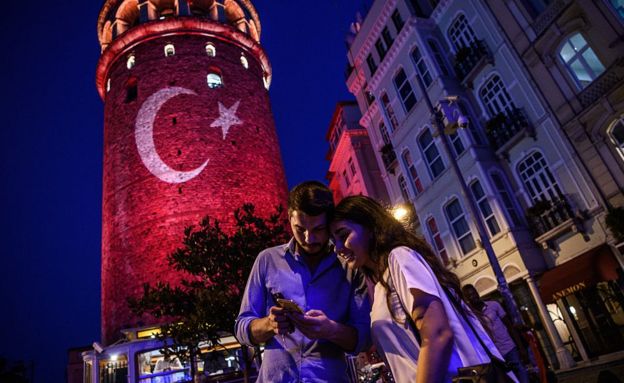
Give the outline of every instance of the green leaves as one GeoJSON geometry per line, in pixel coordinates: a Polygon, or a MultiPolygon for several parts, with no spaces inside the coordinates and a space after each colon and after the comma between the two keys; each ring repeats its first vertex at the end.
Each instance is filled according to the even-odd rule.
{"type": "Polygon", "coordinates": [[[167,257],[171,269],[181,273],[183,277],[179,285],[173,286],[168,283],[158,282],[153,286],[145,283],[142,296],[128,299],[129,308],[137,315],[149,315],[162,321],[160,339],[171,341],[164,353],[174,354],[184,360],[200,355],[199,349],[200,343],[206,342],[209,347],[217,345],[224,332],[231,332],[240,306],[240,297],[244,290],[247,279],[256,256],[263,249],[287,242],[290,236],[286,230],[287,224],[283,208],[279,206],[268,218],[258,217],[252,204],[245,204],[234,212],[235,226],[226,230],[222,226],[219,221],[206,217],[196,226],[186,227],[182,246],[167,257]]]}

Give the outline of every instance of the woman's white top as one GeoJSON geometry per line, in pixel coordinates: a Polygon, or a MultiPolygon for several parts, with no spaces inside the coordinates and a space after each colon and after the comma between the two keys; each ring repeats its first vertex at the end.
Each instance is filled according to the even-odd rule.
{"type": "MultiPolygon", "coordinates": [[[[402,323],[395,322],[388,308],[385,288],[379,283],[375,284],[374,299],[371,314],[371,323],[373,342],[391,370],[397,383],[415,382],[418,356],[420,347],[406,317],[405,313],[398,298],[399,297],[407,309],[411,312],[413,307],[414,299],[409,289],[417,289],[439,298],[443,305],[454,335],[454,343],[445,381],[449,383],[459,367],[485,363],[489,363],[489,358],[470,328],[451,302],[429,266],[419,253],[407,247],[399,247],[392,250],[389,256],[389,268],[384,275],[384,279],[388,280],[388,271],[391,271],[390,287],[397,293],[392,294],[391,305],[395,315],[402,323]]],[[[493,355],[503,359],[478,320],[473,315],[466,315],[478,332],[481,339],[493,355]]]]}

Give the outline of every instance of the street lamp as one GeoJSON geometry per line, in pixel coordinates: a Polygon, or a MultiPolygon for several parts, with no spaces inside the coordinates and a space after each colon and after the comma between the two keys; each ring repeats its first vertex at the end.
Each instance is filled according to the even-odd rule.
{"type": "MultiPolygon", "coordinates": [[[[445,133],[445,128],[441,118],[440,111],[435,109],[430,99],[420,76],[417,73],[416,77],[421,93],[425,101],[437,134],[441,137],[446,155],[459,182],[461,191],[476,225],[479,237],[495,276],[498,284],[498,289],[502,296],[506,307],[512,319],[513,323],[522,325],[522,321],[519,310],[515,302],[490,241],[484,224],[483,219],[469,190],[455,158],[451,150],[449,140],[445,133]]],[[[468,125],[468,119],[464,116],[460,115],[457,122],[459,127],[464,128],[468,125]]],[[[449,102],[456,102],[458,98],[456,96],[448,97],[449,102]]]]}

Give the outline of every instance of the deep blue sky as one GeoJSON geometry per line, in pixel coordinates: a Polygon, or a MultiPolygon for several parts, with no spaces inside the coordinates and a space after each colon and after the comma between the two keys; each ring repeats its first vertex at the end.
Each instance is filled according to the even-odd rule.
{"type": "MultiPolygon", "coordinates": [[[[96,34],[96,22],[102,1],[4,1],[0,21],[0,87],[0,175],[2,182],[0,189],[0,356],[12,359],[35,360],[35,382],[63,382],[67,348],[88,345],[100,337],[100,261],[103,104],[95,90],[94,75],[100,51],[96,34]]],[[[336,102],[350,97],[343,80],[346,56],[344,39],[357,10],[362,7],[363,0],[322,0],[311,3],[298,0],[255,0],[262,24],[262,42],[272,62],[274,71],[271,99],[289,186],[306,179],[324,179],[328,164],[324,157],[327,147],[324,136],[336,102]]]]}

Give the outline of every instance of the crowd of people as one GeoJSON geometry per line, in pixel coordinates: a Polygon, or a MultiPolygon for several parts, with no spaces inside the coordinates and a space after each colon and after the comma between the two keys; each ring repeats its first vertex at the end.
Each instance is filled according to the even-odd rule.
{"type": "Polygon", "coordinates": [[[482,301],[473,285],[461,286],[458,277],[444,266],[429,245],[414,233],[408,230],[374,199],[363,196],[346,197],[334,206],[332,192],[320,182],[308,181],[294,187],[288,195],[288,217],[293,235],[288,243],[261,251],[256,259],[247,282],[235,328],[235,334],[240,343],[251,346],[264,345],[264,355],[257,382],[348,382],[346,355],[375,349],[389,368],[396,382],[466,382],[471,381],[530,382],[525,365],[531,359],[519,333],[515,330],[501,305],[494,301],[482,301]]]}

